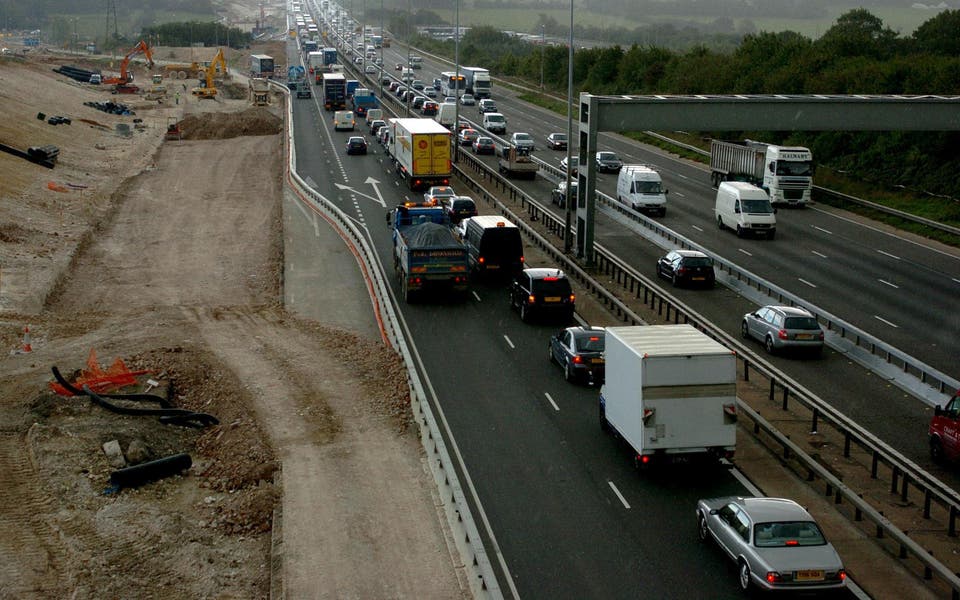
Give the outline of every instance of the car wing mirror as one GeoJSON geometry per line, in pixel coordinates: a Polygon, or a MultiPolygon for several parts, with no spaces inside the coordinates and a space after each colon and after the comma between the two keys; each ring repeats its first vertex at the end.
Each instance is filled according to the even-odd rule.
{"type": "Polygon", "coordinates": [[[941,406],[937,405],[934,410],[935,416],[941,416],[945,413],[944,412],[941,406]]]}

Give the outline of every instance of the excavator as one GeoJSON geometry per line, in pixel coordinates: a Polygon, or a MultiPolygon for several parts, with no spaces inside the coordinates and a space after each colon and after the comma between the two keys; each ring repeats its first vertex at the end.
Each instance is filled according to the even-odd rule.
{"type": "Polygon", "coordinates": [[[147,66],[152,69],[154,65],[150,48],[145,42],[141,40],[131,49],[123,59],[120,65],[120,73],[119,77],[111,77],[103,79],[102,83],[108,85],[112,84],[116,86],[115,91],[122,93],[134,93],[138,90],[137,86],[131,84],[133,77],[132,73],[128,72],[127,68],[131,59],[138,54],[143,53],[147,60],[147,66]]]}
{"type": "Polygon", "coordinates": [[[217,93],[217,90],[214,85],[214,78],[218,71],[218,66],[222,78],[228,75],[227,67],[222,48],[221,47],[205,71],[205,84],[192,89],[192,94],[202,99],[214,99],[217,93]]]}

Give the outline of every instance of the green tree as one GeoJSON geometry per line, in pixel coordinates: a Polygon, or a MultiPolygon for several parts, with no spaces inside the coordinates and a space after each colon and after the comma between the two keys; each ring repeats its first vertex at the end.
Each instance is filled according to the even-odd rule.
{"type": "Polygon", "coordinates": [[[838,58],[861,56],[880,58],[891,56],[897,49],[897,34],[889,28],[884,26],[883,21],[865,9],[860,8],[849,11],[840,16],[835,24],[815,44],[822,50],[838,58]]]}
{"type": "Polygon", "coordinates": [[[912,40],[914,47],[921,52],[953,57],[960,56],[960,10],[946,10],[920,25],[913,33],[912,40]]]}

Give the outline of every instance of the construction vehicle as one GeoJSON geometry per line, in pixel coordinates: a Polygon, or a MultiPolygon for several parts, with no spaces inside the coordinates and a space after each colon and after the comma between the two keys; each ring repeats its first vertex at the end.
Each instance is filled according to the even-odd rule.
{"type": "Polygon", "coordinates": [[[176,79],[200,78],[204,71],[204,67],[196,61],[189,64],[168,64],[163,67],[166,77],[176,79]]]}
{"type": "Polygon", "coordinates": [[[251,103],[257,106],[265,106],[269,104],[269,83],[267,79],[263,78],[251,78],[249,81],[249,94],[251,103]]]}
{"type": "Polygon", "coordinates": [[[128,66],[131,59],[138,54],[143,53],[147,60],[147,65],[151,70],[154,66],[151,49],[145,42],[141,40],[127,54],[120,63],[120,73],[119,77],[108,77],[103,79],[102,83],[106,85],[114,85],[118,86],[115,91],[122,93],[130,93],[122,87],[128,88],[134,87],[129,85],[133,80],[133,75],[128,70],[128,66]]]}
{"type": "Polygon", "coordinates": [[[182,137],[182,131],[179,123],[174,118],[170,117],[167,121],[167,126],[165,134],[165,140],[180,140],[182,137]]]}
{"type": "Polygon", "coordinates": [[[199,87],[193,88],[192,94],[202,99],[206,98],[211,99],[215,98],[217,91],[214,85],[214,78],[217,73],[219,68],[219,73],[222,77],[227,78],[228,74],[226,62],[221,47],[205,71],[205,85],[199,87]]]}

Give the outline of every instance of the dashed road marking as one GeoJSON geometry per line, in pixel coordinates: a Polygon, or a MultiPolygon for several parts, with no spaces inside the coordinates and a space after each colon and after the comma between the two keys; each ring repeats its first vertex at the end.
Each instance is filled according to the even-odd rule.
{"type": "Polygon", "coordinates": [[[617,487],[612,481],[608,481],[608,484],[618,498],[626,509],[632,508],[617,487]]]}
{"type": "Polygon", "coordinates": [[[507,335],[503,335],[503,337],[511,349],[515,349],[515,346],[507,335]]]}
{"type": "Polygon", "coordinates": [[[874,318],[890,326],[895,328],[899,328],[899,326],[879,316],[875,315],[874,314],[874,318]]]}
{"type": "Polygon", "coordinates": [[[559,412],[559,408],[552,398],[550,394],[545,392],[544,395],[549,402],[551,404],[555,411],[559,412]]]}

